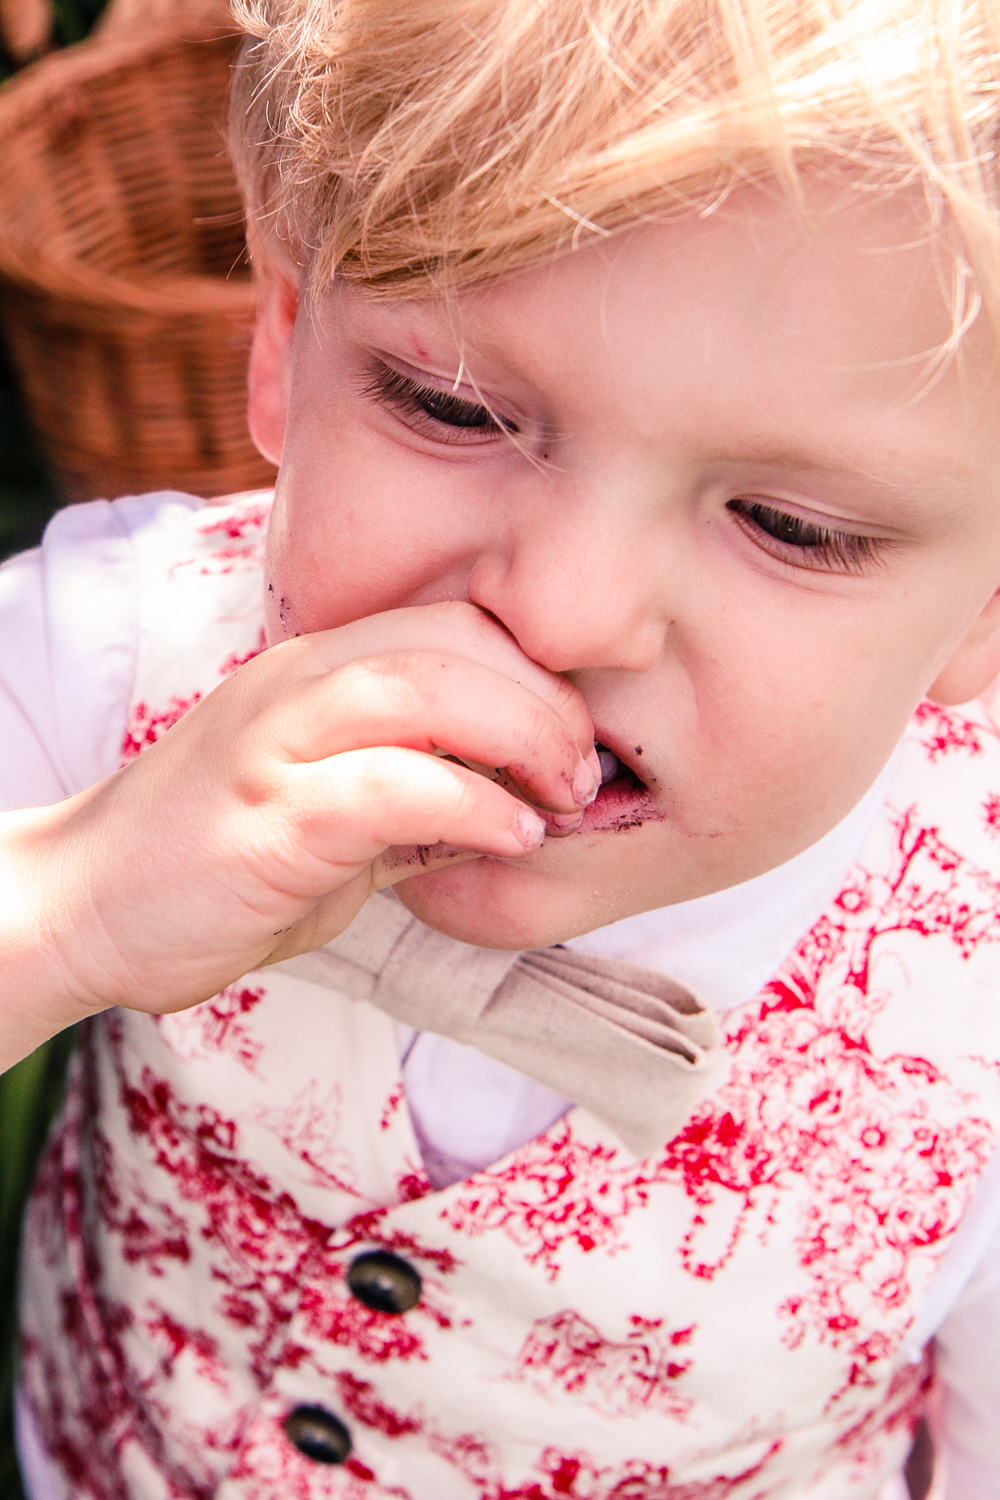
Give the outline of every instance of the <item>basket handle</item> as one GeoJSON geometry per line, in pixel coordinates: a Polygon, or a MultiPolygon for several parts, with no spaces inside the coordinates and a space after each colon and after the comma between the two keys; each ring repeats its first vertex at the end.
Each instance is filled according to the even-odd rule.
{"type": "Polygon", "coordinates": [[[190,29],[201,30],[206,24],[224,29],[236,30],[227,0],[110,0],[94,29],[95,35],[116,39],[126,38],[140,28],[144,35],[153,26],[175,20],[181,33],[190,29]]]}
{"type": "Polygon", "coordinates": [[[0,0],[0,42],[10,61],[17,66],[23,65],[46,53],[52,44],[55,20],[55,15],[51,0],[0,0]]]}

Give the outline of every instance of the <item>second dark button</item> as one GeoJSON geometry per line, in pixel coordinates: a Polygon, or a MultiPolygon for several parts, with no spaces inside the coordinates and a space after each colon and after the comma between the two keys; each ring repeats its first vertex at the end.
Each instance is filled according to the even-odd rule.
{"type": "Polygon", "coordinates": [[[293,1409],[285,1419],[283,1425],[286,1436],[303,1455],[322,1464],[337,1465],[346,1461],[351,1451],[352,1443],[349,1431],[337,1417],[321,1406],[305,1404],[293,1409]]]}
{"type": "Polygon", "coordinates": [[[353,1296],[372,1309],[391,1314],[401,1314],[415,1306],[421,1295],[422,1285],[420,1276],[416,1269],[402,1258],[385,1249],[360,1253],[350,1264],[347,1274],[347,1282],[353,1296]]]}

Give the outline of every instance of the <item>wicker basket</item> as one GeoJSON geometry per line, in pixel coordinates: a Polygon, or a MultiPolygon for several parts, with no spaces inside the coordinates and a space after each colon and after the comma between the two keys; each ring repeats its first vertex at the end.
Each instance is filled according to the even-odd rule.
{"type": "Polygon", "coordinates": [[[192,36],[159,25],[146,33],[98,37],[34,65],[0,91],[0,313],[36,425],[64,494],[73,500],[170,486],[212,496],[271,482],[273,472],[251,445],[246,425],[246,364],[255,297],[245,261],[241,207],[223,139],[226,93],[236,38],[215,26],[192,36]]]}

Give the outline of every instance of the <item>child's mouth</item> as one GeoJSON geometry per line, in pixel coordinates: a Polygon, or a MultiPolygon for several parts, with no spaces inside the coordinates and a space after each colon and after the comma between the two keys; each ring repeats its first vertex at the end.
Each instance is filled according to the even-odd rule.
{"type": "MultiPolygon", "coordinates": [[[[613,799],[618,802],[642,800],[649,801],[651,789],[635,770],[606,745],[598,741],[595,746],[601,766],[602,777],[601,786],[593,807],[599,807],[602,803],[606,804],[613,799]]],[[[641,755],[641,748],[636,746],[636,753],[641,755]]]]}
{"type": "Polygon", "coordinates": [[[638,827],[651,816],[655,816],[650,789],[640,777],[604,743],[598,741],[595,746],[601,767],[602,781],[596,798],[585,810],[581,822],[572,827],[550,828],[550,834],[565,837],[577,832],[620,831],[638,827]]]}
{"type": "MultiPolygon", "coordinates": [[[[648,786],[610,747],[598,741],[595,746],[601,769],[601,783],[594,801],[579,815],[545,813],[549,837],[565,838],[582,831],[618,831],[641,826],[642,822],[655,816],[652,795],[648,786]]],[[[503,786],[518,798],[524,795],[516,786],[504,768],[493,768],[447,756],[458,764],[463,764],[503,786]]],[[[636,754],[641,755],[641,748],[636,746],[636,754]]]]}

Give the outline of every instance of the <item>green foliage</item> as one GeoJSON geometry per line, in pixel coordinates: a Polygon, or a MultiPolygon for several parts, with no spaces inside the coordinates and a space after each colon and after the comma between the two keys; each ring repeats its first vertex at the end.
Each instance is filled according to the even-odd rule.
{"type": "Polygon", "coordinates": [[[81,40],[88,34],[103,6],[103,0],[52,0],[52,7],[55,14],[57,36],[64,45],[81,40]]]}
{"type": "Polygon", "coordinates": [[[36,545],[47,521],[59,503],[59,498],[47,474],[19,394],[14,374],[0,346],[0,560],[26,548],[36,545]]]}
{"type": "Polygon", "coordinates": [[[14,1384],[16,1343],[16,1307],[14,1297],[16,1283],[20,1224],[35,1168],[49,1125],[61,1102],[67,1064],[74,1039],[70,1031],[56,1037],[0,1077],[0,1285],[5,1291],[0,1307],[0,1500],[23,1500],[12,1438],[12,1399],[14,1384]]]}

